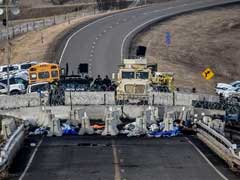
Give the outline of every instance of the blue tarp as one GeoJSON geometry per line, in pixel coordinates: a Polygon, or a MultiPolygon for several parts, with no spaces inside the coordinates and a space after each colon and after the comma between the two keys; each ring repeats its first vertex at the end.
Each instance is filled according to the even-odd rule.
{"type": "Polygon", "coordinates": [[[180,134],[180,131],[178,127],[174,127],[174,129],[169,131],[157,131],[148,133],[148,136],[151,137],[171,137],[176,136],[180,134]]]}
{"type": "Polygon", "coordinates": [[[62,126],[62,130],[64,135],[77,135],[78,134],[75,128],[76,127],[72,127],[68,124],[63,124],[62,126]]]}

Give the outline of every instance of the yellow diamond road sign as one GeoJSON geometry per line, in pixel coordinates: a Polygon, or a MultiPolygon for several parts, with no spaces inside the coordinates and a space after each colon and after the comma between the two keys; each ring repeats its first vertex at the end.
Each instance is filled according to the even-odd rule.
{"type": "Polygon", "coordinates": [[[209,80],[213,78],[215,74],[214,73],[210,68],[207,68],[202,74],[203,77],[207,80],[209,80]]]}

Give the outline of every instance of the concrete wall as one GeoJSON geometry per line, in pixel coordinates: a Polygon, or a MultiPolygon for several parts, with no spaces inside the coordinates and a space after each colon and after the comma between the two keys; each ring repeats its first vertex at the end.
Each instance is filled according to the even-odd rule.
{"type": "Polygon", "coordinates": [[[192,101],[195,100],[203,101],[203,100],[211,102],[219,102],[219,97],[217,96],[202,94],[191,94],[179,93],[175,93],[175,105],[181,105],[190,106],[192,105],[192,101]]]}
{"type": "Polygon", "coordinates": [[[172,106],[173,104],[173,94],[171,93],[163,93],[155,92],[151,94],[149,99],[149,103],[151,104],[158,105],[163,105],[172,106]]]}
{"type": "Polygon", "coordinates": [[[179,106],[191,106],[193,100],[197,100],[201,101],[204,100],[212,102],[219,102],[219,97],[217,96],[202,94],[193,94],[181,93],[175,92],[174,94],[172,93],[163,93],[155,92],[150,95],[150,104],[159,105],[165,105],[170,106],[174,105],[179,106]]]}
{"type": "Polygon", "coordinates": [[[0,98],[0,109],[10,109],[22,107],[30,107],[39,106],[40,104],[40,98],[38,94],[36,93],[31,93],[33,94],[19,95],[13,96],[1,95],[0,98]]]}
{"type": "Polygon", "coordinates": [[[114,92],[71,92],[71,95],[70,92],[66,92],[65,95],[65,105],[71,105],[72,102],[72,105],[101,105],[105,104],[107,105],[111,105],[115,104],[115,97],[114,92]]]}
{"type": "MultiPolygon", "coordinates": [[[[157,105],[174,106],[172,105],[181,106],[191,106],[193,100],[204,100],[212,102],[219,102],[218,96],[207,95],[197,94],[175,93],[173,96],[173,93],[161,93],[155,92],[150,95],[149,100],[149,104],[157,105]]],[[[72,101],[72,105],[115,105],[115,92],[71,92],[71,97],[69,92],[65,92],[65,105],[70,106],[72,101]]],[[[8,96],[4,95],[0,96],[0,109],[11,109],[23,107],[33,107],[40,106],[40,98],[38,93],[29,94],[17,96],[8,96]]],[[[45,100],[46,102],[47,98],[46,96],[45,100]]]]}

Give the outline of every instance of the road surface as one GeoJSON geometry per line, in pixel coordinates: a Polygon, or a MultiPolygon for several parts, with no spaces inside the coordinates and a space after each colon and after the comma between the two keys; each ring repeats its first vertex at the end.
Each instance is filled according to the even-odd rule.
{"type": "Polygon", "coordinates": [[[99,74],[103,76],[107,75],[111,76],[113,72],[117,72],[118,66],[121,62],[122,59],[128,55],[128,50],[127,50],[129,42],[134,34],[143,28],[157,21],[163,20],[168,17],[198,9],[202,9],[226,3],[239,2],[239,0],[201,0],[197,1],[187,0],[176,0],[152,5],[142,8],[135,9],[130,11],[122,12],[99,19],[84,26],[80,26],[72,35],[63,46],[63,50],[59,59],[60,65],[64,68],[67,62],[69,65],[69,74],[74,73],[75,75],[78,71],[78,67],[80,63],[89,63],[89,74],[94,77],[99,74]]]}
{"type": "MultiPolygon", "coordinates": [[[[227,180],[236,180],[239,178],[232,173],[222,161],[209,151],[204,148],[206,156],[210,159],[212,158],[214,164],[221,172],[213,168],[201,155],[189,141],[187,137],[161,138],[133,138],[121,137],[81,136],[67,136],[63,137],[45,137],[37,150],[32,162],[30,160],[29,168],[23,173],[18,171],[18,175],[22,174],[20,179],[17,176],[11,180],[60,180],[124,180],[156,180],[160,179],[169,180],[227,180]]],[[[15,166],[23,166],[23,162],[20,157],[29,157],[28,153],[30,148],[29,145],[32,141],[25,144],[25,150],[19,153],[18,159],[16,159],[15,166]]],[[[19,167],[14,168],[19,170],[19,167]]]]}

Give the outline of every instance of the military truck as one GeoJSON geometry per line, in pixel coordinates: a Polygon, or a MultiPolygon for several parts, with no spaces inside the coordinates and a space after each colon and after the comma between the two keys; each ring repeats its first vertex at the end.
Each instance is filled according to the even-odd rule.
{"type": "Polygon", "coordinates": [[[124,59],[123,61],[123,65],[119,66],[119,70],[116,81],[117,83],[116,95],[116,99],[119,104],[127,103],[148,104],[149,96],[150,94],[153,90],[153,88],[165,86],[167,87],[168,91],[172,91],[173,78],[173,74],[168,73],[168,74],[164,73],[154,72],[152,72],[152,69],[147,66],[147,60],[145,59],[124,59]]]}

